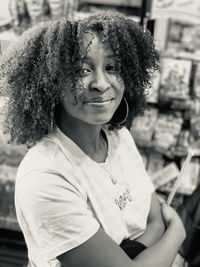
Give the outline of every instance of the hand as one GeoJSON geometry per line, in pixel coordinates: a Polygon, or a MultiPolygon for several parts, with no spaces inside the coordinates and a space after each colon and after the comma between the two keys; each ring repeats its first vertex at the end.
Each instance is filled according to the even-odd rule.
{"type": "Polygon", "coordinates": [[[175,210],[166,203],[162,203],[161,206],[161,211],[162,215],[166,228],[171,227],[175,227],[176,232],[177,236],[179,235],[180,239],[181,237],[183,241],[184,240],[186,236],[186,233],[182,222],[179,216],[175,210]]]}

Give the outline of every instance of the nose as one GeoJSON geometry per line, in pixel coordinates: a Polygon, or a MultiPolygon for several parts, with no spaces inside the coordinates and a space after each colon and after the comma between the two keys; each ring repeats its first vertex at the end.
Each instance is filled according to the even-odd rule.
{"type": "Polygon", "coordinates": [[[106,74],[101,70],[96,71],[93,75],[93,79],[92,79],[90,87],[92,90],[105,91],[109,88],[110,88],[110,83],[109,79],[106,74]]]}

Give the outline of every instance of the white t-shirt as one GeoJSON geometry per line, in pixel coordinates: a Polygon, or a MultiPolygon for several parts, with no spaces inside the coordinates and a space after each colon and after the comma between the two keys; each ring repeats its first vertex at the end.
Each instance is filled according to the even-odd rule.
{"type": "Polygon", "coordinates": [[[29,150],[19,167],[16,180],[15,201],[17,217],[25,238],[28,249],[29,266],[46,267],[58,267],[60,264],[56,257],[65,252],[82,244],[95,234],[100,227],[119,245],[123,239],[129,238],[134,240],[144,232],[150,207],[151,195],[154,190],[154,188],[146,172],[140,155],[128,130],[125,127],[119,130],[112,131],[104,129],[108,144],[108,154],[105,163],[97,163],[89,157],[70,139],[63,134],[57,127],[51,135],[44,138],[29,150]]]}

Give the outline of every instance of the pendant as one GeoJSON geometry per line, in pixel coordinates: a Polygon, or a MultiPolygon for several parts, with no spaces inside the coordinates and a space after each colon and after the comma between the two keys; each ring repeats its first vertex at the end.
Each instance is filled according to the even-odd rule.
{"type": "Polygon", "coordinates": [[[113,183],[113,184],[117,184],[117,180],[111,175],[110,174],[111,179],[113,183]]]}

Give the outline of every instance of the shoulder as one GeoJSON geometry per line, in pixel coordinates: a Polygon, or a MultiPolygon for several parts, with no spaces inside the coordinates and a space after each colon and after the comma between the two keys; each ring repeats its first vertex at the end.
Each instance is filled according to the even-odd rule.
{"type": "Polygon", "coordinates": [[[58,192],[63,191],[64,188],[75,192],[85,198],[85,191],[81,183],[77,179],[75,174],[74,167],[65,155],[56,142],[53,135],[44,138],[32,147],[25,156],[22,161],[18,168],[16,177],[15,188],[15,193],[23,192],[23,196],[25,189],[28,195],[28,193],[32,194],[32,192],[40,192],[41,196],[46,194],[48,191],[48,195],[54,194],[55,190],[58,192]]]}
{"type": "Polygon", "coordinates": [[[51,164],[55,165],[56,159],[60,156],[59,149],[56,144],[51,138],[45,137],[40,141],[30,148],[25,156],[21,162],[19,166],[17,176],[22,176],[26,175],[26,174],[39,169],[47,169],[53,166],[51,164]]]}
{"type": "Polygon", "coordinates": [[[40,186],[44,182],[43,186],[45,187],[45,184],[52,183],[52,181],[59,183],[63,183],[64,177],[66,181],[70,173],[72,180],[72,174],[71,167],[70,163],[64,155],[62,151],[54,140],[53,136],[47,136],[30,148],[18,167],[16,178],[16,189],[27,186],[27,190],[31,190],[31,188],[40,186]]]}
{"type": "Polygon", "coordinates": [[[118,129],[110,130],[107,128],[105,128],[105,131],[109,137],[116,145],[116,146],[120,146],[120,145],[125,147],[127,146],[133,149],[135,149],[137,150],[134,140],[129,130],[125,127],[118,129]]]}
{"type": "Polygon", "coordinates": [[[125,163],[127,167],[132,165],[134,163],[133,162],[137,165],[137,169],[144,169],[144,167],[143,160],[136,144],[131,133],[130,132],[126,127],[122,127],[124,128],[113,130],[107,130],[107,134],[109,143],[110,151],[111,153],[119,156],[120,160],[124,162],[125,163]]]}

